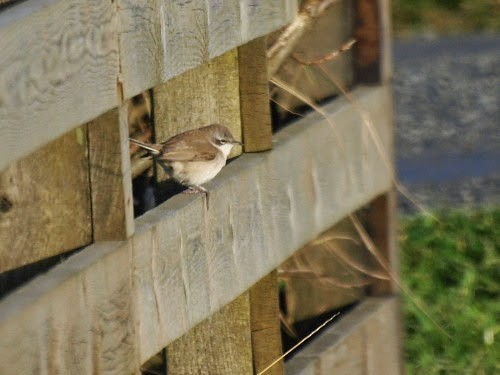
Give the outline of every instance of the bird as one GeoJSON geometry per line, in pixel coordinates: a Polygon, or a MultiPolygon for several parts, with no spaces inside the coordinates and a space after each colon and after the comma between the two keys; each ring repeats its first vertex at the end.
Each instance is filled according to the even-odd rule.
{"type": "Polygon", "coordinates": [[[226,164],[227,158],[234,145],[244,145],[235,139],[227,127],[220,124],[212,124],[197,129],[189,130],[174,136],[161,144],[145,143],[129,137],[130,142],[146,150],[151,157],[156,160],[168,175],[179,183],[188,188],[188,192],[199,193],[197,192],[209,193],[202,185],[214,178],[226,164]]]}

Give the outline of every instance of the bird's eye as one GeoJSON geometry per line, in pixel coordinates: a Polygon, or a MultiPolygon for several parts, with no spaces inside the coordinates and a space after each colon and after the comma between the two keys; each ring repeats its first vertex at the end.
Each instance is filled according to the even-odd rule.
{"type": "Polygon", "coordinates": [[[227,143],[228,142],[224,139],[217,139],[217,143],[220,145],[223,145],[227,143]]]}

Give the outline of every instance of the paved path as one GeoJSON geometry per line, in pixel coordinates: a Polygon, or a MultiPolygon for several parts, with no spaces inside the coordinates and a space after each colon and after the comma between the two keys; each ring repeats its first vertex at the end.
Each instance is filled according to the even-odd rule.
{"type": "MultiPolygon", "coordinates": [[[[447,207],[469,207],[489,205],[500,205],[500,35],[453,37],[430,40],[417,39],[406,41],[395,41],[394,46],[394,94],[397,129],[396,139],[398,171],[401,180],[416,197],[432,208],[447,207]]],[[[411,205],[401,200],[402,211],[412,211],[411,205]]]]}

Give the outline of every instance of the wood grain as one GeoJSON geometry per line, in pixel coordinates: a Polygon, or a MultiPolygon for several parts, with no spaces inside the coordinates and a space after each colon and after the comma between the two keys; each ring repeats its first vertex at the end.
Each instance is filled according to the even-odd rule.
{"type": "MultiPolygon", "coordinates": [[[[234,49],[214,59],[209,62],[176,77],[153,89],[156,140],[162,142],[175,135],[184,131],[215,123],[221,123],[229,128],[236,139],[241,140],[241,127],[239,93],[239,82],[237,49],[234,49]]],[[[241,146],[235,146],[232,151],[230,157],[241,154],[241,146]]],[[[163,171],[158,175],[163,177],[163,171]]]]}
{"type": "Polygon", "coordinates": [[[79,125],[112,108],[117,106],[118,44],[115,5],[111,2],[75,0],[69,1],[47,0],[43,1],[27,1],[6,9],[0,13],[0,63],[0,119],[0,136],[3,145],[0,151],[0,171],[6,168],[10,162],[30,153],[79,125]]]}
{"type": "MultiPolygon", "coordinates": [[[[231,49],[235,48],[243,43],[242,39],[240,13],[240,2],[234,1],[227,1],[207,0],[208,20],[208,53],[210,58],[216,57],[226,52],[231,49]]],[[[266,7],[265,1],[258,1],[255,6],[262,7],[266,7]]],[[[281,21],[285,23],[286,19],[281,21]]]]}
{"type": "Polygon", "coordinates": [[[134,226],[133,198],[132,193],[129,148],[127,117],[127,103],[119,109],[112,110],[99,117],[87,125],[88,132],[90,177],[92,198],[92,211],[93,237],[94,241],[124,240],[133,234],[134,226]]]}
{"type": "MultiPolygon", "coordinates": [[[[337,125],[337,134],[316,114],[312,114],[276,134],[273,152],[243,155],[228,165],[207,187],[211,192],[209,208],[202,197],[182,194],[176,196],[137,219],[135,235],[125,242],[94,244],[53,270],[0,301],[0,350],[4,359],[0,364],[0,374],[19,373],[15,364],[22,363],[26,373],[46,372],[80,353],[76,369],[89,374],[88,367],[108,369],[118,361],[116,373],[125,373],[124,366],[136,369],[160,350],[237,297],[274,269],[297,249],[313,239],[346,215],[391,188],[391,175],[375,147],[360,136],[362,126],[358,111],[345,100],[339,100],[323,108],[337,125]],[[334,147],[336,136],[346,143],[343,151],[334,147]],[[355,174],[350,178],[344,176],[354,167],[355,174]],[[367,156],[362,166],[362,154],[367,156]]],[[[384,146],[389,143],[389,91],[387,87],[358,89],[353,92],[369,113],[384,146]]]]}
{"type": "Polygon", "coordinates": [[[344,219],[323,233],[319,237],[296,252],[280,266],[281,276],[286,282],[285,292],[287,307],[287,313],[286,318],[289,324],[316,317],[326,312],[346,306],[362,299],[365,294],[365,287],[373,280],[367,275],[379,270],[376,263],[370,255],[349,219],[344,219]]]}
{"type": "Polygon", "coordinates": [[[267,48],[266,37],[261,37],[238,48],[239,72],[239,82],[242,130],[243,134],[244,148],[245,152],[256,152],[268,150],[272,148],[272,129],[270,112],[269,91],[269,81],[267,69],[266,46],[267,48]]]}
{"type": "MultiPolygon", "coordinates": [[[[280,315],[278,296],[279,298],[277,271],[273,270],[270,274],[263,278],[252,287],[249,292],[250,300],[250,315],[252,339],[253,366],[255,373],[260,372],[282,355],[282,348],[279,313],[280,315]]],[[[284,369],[283,362],[279,362],[265,373],[269,375],[276,375],[283,374],[284,369]]]]}
{"type": "Polygon", "coordinates": [[[94,244],[84,252],[76,255],[47,274],[37,278],[36,282],[22,288],[2,301],[0,311],[0,346],[2,353],[0,364],[0,373],[5,375],[39,373],[87,374],[95,373],[122,374],[130,373],[137,368],[134,342],[133,305],[130,299],[130,289],[129,252],[127,247],[122,244],[109,242],[101,244],[94,244]]]}
{"type": "Polygon", "coordinates": [[[240,0],[241,32],[243,43],[253,40],[281,27],[292,20],[296,16],[297,12],[298,2],[287,0],[268,1],[264,0],[240,0]]]}
{"type": "Polygon", "coordinates": [[[122,79],[124,87],[124,97],[128,98],[140,92],[153,87],[227,52],[250,40],[270,32],[288,23],[295,16],[296,0],[282,0],[278,1],[256,0],[241,2],[230,0],[213,0],[177,1],[145,0],[138,1],[126,0],[118,0],[122,28],[120,38],[122,79]],[[244,25],[241,20],[245,20],[244,25]]]}
{"type": "Polygon", "coordinates": [[[0,136],[5,142],[0,151],[0,172],[13,161],[27,155],[66,132],[118,106],[123,99],[127,99],[228,51],[247,41],[276,29],[292,20],[295,0],[282,0],[278,2],[263,0],[240,3],[230,0],[197,0],[193,1],[129,0],[108,1],[62,0],[28,0],[4,9],[0,14],[0,66],[6,67],[0,73],[0,136]],[[246,20],[243,31],[240,16],[246,20]]]}
{"type": "Polygon", "coordinates": [[[170,344],[167,349],[167,373],[172,375],[195,374],[209,374],[231,375],[235,374],[248,375],[253,375],[250,323],[250,306],[248,293],[244,293],[233,301],[222,308],[207,319],[190,330],[187,334],[170,344]]]}
{"type": "Polygon", "coordinates": [[[0,198],[2,205],[0,212],[0,272],[18,267],[89,244],[92,238],[91,214],[86,134],[85,127],[80,127],[68,133],[31,155],[12,164],[0,174],[0,198]]]}
{"type": "Polygon", "coordinates": [[[286,374],[295,375],[301,374],[312,375],[327,375],[332,373],[341,375],[390,374],[403,374],[401,353],[397,321],[398,317],[399,305],[398,299],[393,297],[385,298],[368,298],[345,315],[338,318],[336,322],[315,336],[303,350],[286,363],[286,374]]]}

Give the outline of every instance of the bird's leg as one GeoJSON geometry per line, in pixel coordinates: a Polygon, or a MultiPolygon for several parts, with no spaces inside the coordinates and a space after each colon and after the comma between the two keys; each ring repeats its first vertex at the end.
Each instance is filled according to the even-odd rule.
{"type": "Polygon", "coordinates": [[[201,193],[205,194],[206,200],[206,207],[208,210],[209,204],[209,191],[205,188],[201,186],[196,186],[192,185],[194,186],[189,186],[188,189],[183,192],[183,193],[192,194],[196,194],[201,193]]]}

